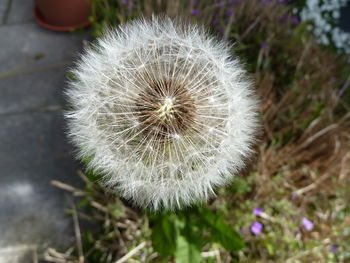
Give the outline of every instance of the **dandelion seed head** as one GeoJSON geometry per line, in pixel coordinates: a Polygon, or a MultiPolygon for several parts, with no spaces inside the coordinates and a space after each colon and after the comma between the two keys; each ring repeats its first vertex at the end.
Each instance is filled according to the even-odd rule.
{"type": "Polygon", "coordinates": [[[211,37],[201,27],[173,21],[169,19],[155,17],[151,20],[138,20],[109,31],[96,45],[85,52],[77,64],[74,73],[77,79],[71,82],[66,94],[72,108],[66,115],[69,127],[69,135],[79,150],[78,158],[90,159],[87,166],[102,175],[101,182],[107,189],[119,192],[124,198],[129,199],[139,206],[148,207],[154,210],[179,208],[206,200],[215,194],[215,189],[230,182],[234,175],[242,169],[246,160],[252,153],[251,147],[257,127],[257,103],[252,93],[251,82],[247,79],[238,59],[231,57],[228,45],[211,37]]]}

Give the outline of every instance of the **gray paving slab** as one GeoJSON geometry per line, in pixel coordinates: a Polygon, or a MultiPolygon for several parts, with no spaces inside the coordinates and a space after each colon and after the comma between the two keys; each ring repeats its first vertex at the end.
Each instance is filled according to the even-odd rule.
{"type": "MultiPolygon", "coordinates": [[[[64,209],[67,205],[63,191],[51,185],[50,180],[60,180],[76,186],[82,184],[76,173],[77,165],[73,160],[71,147],[67,142],[64,132],[64,122],[61,111],[56,112],[42,113],[14,114],[0,117],[1,124],[0,135],[0,224],[0,254],[7,249],[16,249],[24,246],[59,245],[70,243],[73,236],[70,219],[65,216],[64,209]]],[[[17,252],[9,254],[7,260],[2,262],[9,262],[10,256],[21,253],[17,252]]]]}
{"type": "Polygon", "coordinates": [[[67,68],[63,66],[59,66],[49,69],[25,74],[21,74],[13,77],[8,77],[0,80],[0,116],[8,114],[27,112],[45,112],[60,109],[64,103],[63,97],[63,93],[66,83],[66,72],[67,68]]]}
{"type": "Polygon", "coordinates": [[[34,21],[33,8],[33,1],[31,0],[11,0],[11,6],[7,19],[6,24],[25,23],[34,21]]]}
{"type": "MultiPolygon", "coordinates": [[[[0,167],[2,167],[0,181],[4,181],[9,177],[12,181],[12,176],[6,174],[6,171],[9,172],[12,170],[6,170],[8,167],[25,170],[26,168],[39,166],[47,163],[49,165],[56,160],[71,158],[71,147],[67,142],[64,132],[65,123],[61,111],[56,112],[40,113],[17,114],[0,117],[1,124],[0,135],[0,167]]],[[[43,174],[33,174],[30,179],[35,179],[43,174]]],[[[42,180],[52,176],[48,173],[42,180]]],[[[61,169],[59,171],[65,171],[61,169]]]]}
{"type": "Polygon", "coordinates": [[[8,7],[8,4],[10,0],[1,0],[0,3],[0,25],[2,25],[5,21],[4,22],[6,12],[8,7]]]}
{"type": "Polygon", "coordinates": [[[79,166],[72,155],[73,147],[68,143],[64,132],[65,122],[63,118],[62,109],[64,102],[62,94],[65,86],[67,65],[74,60],[82,48],[82,42],[88,34],[57,33],[46,30],[33,23],[25,23],[0,26],[0,100],[0,120],[1,124],[0,135],[0,262],[26,263],[30,261],[24,255],[31,257],[30,252],[33,247],[51,244],[57,246],[61,244],[68,245],[73,237],[71,219],[64,214],[64,210],[68,205],[65,197],[66,193],[50,184],[50,180],[58,180],[76,186],[83,184],[77,174],[79,166]]]}
{"type": "Polygon", "coordinates": [[[0,54],[0,76],[13,70],[22,71],[30,68],[34,68],[39,66],[51,64],[64,61],[71,61],[78,53],[82,47],[82,40],[88,37],[88,33],[68,33],[54,32],[41,27],[35,23],[27,23],[29,24],[6,25],[0,27],[0,54]]]}

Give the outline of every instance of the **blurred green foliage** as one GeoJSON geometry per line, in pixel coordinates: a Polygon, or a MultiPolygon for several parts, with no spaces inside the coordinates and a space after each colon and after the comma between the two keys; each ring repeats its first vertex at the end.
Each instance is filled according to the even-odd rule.
{"type": "Polygon", "coordinates": [[[202,262],[200,255],[204,245],[211,242],[219,244],[229,252],[236,253],[244,247],[244,243],[242,239],[230,226],[226,224],[220,211],[212,211],[204,207],[196,207],[175,213],[171,213],[151,214],[149,217],[153,225],[151,239],[155,249],[162,257],[170,256],[174,256],[181,262],[202,262]]]}

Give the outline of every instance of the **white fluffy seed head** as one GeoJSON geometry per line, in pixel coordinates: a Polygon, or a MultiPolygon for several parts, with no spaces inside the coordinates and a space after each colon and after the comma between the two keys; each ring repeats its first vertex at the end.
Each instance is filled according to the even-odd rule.
{"type": "Polygon", "coordinates": [[[69,125],[69,135],[78,148],[80,158],[89,158],[88,167],[103,175],[101,182],[109,189],[116,190],[125,198],[142,207],[148,207],[154,210],[179,208],[200,201],[204,201],[213,195],[216,187],[225,185],[244,165],[244,161],[251,153],[251,147],[257,125],[257,101],[252,97],[251,84],[246,78],[244,71],[236,58],[231,59],[228,46],[208,36],[202,28],[171,21],[169,18],[154,18],[150,21],[137,20],[110,31],[94,47],[87,50],[78,63],[74,73],[76,78],[71,84],[66,94],[73,109],[66,114],[69,125]]]}

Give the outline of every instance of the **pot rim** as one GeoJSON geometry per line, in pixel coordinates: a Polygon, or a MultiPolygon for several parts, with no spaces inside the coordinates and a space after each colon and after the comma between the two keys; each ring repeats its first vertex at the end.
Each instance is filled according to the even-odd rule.
{"type": "Polygon", "coordinates": [[[83,28],[89,26],[91,23],[88,19],[78,24],[66,26],[58,26],[49,24],[46,22],[44,20],[37,6],[34,6],[34,15],[37,22],[37,23],[46,28],[51,30],[63,32],[68,32],[74,30],[83,28]]]}

